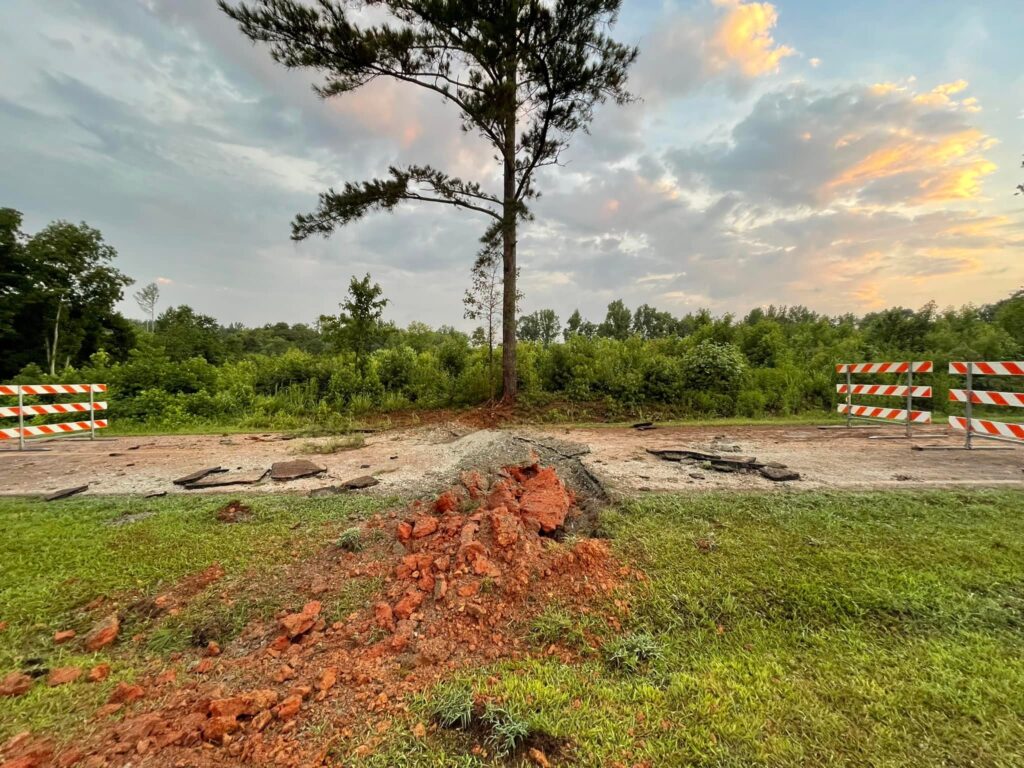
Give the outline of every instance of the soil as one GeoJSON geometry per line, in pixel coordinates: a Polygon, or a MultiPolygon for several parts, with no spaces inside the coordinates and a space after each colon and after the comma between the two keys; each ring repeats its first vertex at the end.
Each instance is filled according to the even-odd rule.
{"type": "MultiPolygon", "coordinates": [[[[26,758],[25,766],[58,765],[109,766],[322,765],[328,758],[373,753],[390,729],[403,726],[422,739],[429,726],[409,719],[410,699],[461,668],[534,654],[554,654],[570,662],[578,651],[553,646],[537,649],[526,639],[530,620],[555,598],[566,610],[588,613],[614,597],[620,612],[628,609],[628,584],[645,576],[614,561],[605,542],[581,537],[560,545],[552,536],[584,512],[554,467],[533,462],[502,467],[490,474],[464,472],[459,483],[429,500],[415,500],[402,510],[368,520],[362,538],[373,544],[357,554],[331,547],[297,562],[292,577],[297,584],[310,584],[304,606],[284,606],[273,623],[254,622],[222,650],[216,641],[130,683],[119,683],[108,702],[94,714],[95,731],[63,748],[34,735],[6,747],[0,759],[26,758]],[[378,578],[383,586],[365,606],[328,626],[322,602],[348,580],[378,578]]],[[[212,584],[222,572],[209,568],[160,598],[166,605],[182,605],[199,585],[212,584]]],[[[479,754],[485,748],[478,742],[470,747],[479,754]]],[[[77,679],[80,669],[65,675],[77,679]]]]}
{"type": "Polygon", "coordinates": [[[328,442],[330,438],[285,440],[273,435],[124,437],[98,443],[82,440],[49,442],[47,452],[0,451],[0,494],[42,495],[75,483],[90,486],[85,494],[146,494],[163,491],[186,494],[306,492],[369,475],[380,481],[376,486],[349,492],[406,497],[436,493],[469,468],[484,471],[523,460],[532,449],[544,460],[573,463],[559,468],[570,482],[626,496],[643,491],[683,491],[729,489],[785,491],[794,488],[847,488],[851,489],[961,486],[1019,486],[1024,484],[1024,447],[978,441],[984,450],[914,451],[911,445],[961,446],[963,438],[938,427],[920,431],[915,438],[878,439],[902,434],[899,428],[820,429],[813,427],[673,427],[644,430],[598,427],[518,427],[514,430],[478,429],[456,421],[427,427],[404,428],[367,435],[365,446],[331,455],[316,455],[316,464],[327,469],[320,475],[282,482],[265,478],[256,484],[189,490],[171,482],[204,467],[222,466],[238,477],[253,478],[277,462],[295,459],[304,444],[328,442]],[[739,449],[738,455],[756,457],[760,462],[781,464],[801,474],[800,481],[776,483],[752,473],[721,473],[699,465],[664,462],[647,453],[646,449],[684,448],[714,452],[716,444],[739,449]]]}

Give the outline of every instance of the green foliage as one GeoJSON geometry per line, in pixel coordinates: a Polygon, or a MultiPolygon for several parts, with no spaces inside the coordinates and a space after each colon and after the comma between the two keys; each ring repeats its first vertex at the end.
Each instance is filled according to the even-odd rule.
{"type": "Polygon", "coordinates": [[[348,297],[341,305],[342,310],[338,316],[321,316],[319,320],[321,331],[326,341],[336,349],[354,352],[357,368],[364,374],[368,354],[382,345],[387,330],[381,321],[384,308],[388,303],[379,284],[372,283],[368,272],[361,280],[353,276],[350,281],[348,297]]]}
{"type": "Polygon", "coordinates": [[[362,531],[360,527],[352,527],[343,531],[338,538],[336,542],[336,546],[344,551],[354,553],[361,551],[364,547],[362,531]]]}
{"type": "Polygon", "coordinates": [[[122,298],[124,288],[133,281],[114,267],[115,249],[104,241],[101,232],[83,223],[78,225],[63,221],[53,222],[31,237],[21,233],[21,214],[13,209],[0,209],[0,347],[4,352],[0,359],[0,377],[8,377],[29,363],[43,364],[51,375],[68,366],[82,364],[93,352],[102,347],[121,358],[131,347],[134,335],[129,323],[114,312],[114,305],[122,298]]]}
{"type": "Polygon", "coordinates": [[[634,674],[642,672],[653,662],[661,658],[662,654],[661,646],[655,638],[649,633],[640,631],[632,633],[615,639],[605,645],[604,650],[606,663],[612,668],[634,674]]]}
{"type": "Polygon", "coordinates": [[[474,701],[472,689],[467,685],[456,683],[448,683],[436,686],[430,695],[429,706],[430,715],[441,727],[467,729],[472,721],[474,701]]]}
{"type": "Polygon", "coordinates": [[[492,703],[487,703],[482,716],[482,721],[489,729],[486,741],[498,757],[506,757],[512,754],[523,744],[530,733],[529,723],[517,715],[510,708],[492,703]]]}

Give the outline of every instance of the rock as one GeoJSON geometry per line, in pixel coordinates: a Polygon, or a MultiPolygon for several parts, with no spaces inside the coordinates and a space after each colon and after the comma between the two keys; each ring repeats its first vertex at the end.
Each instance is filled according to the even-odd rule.
{"type": "Polygon", "coordinates": [[[778,482],[781,481],[791,481],[800,480],[802,476],[797,472],[789,469],[770,466],[763,466],[759,471],[761,475],[767,479],[778,482]]]}
{"type": "Polygon", "coordinates": [[[280,705],[277,706],[274,711],[277,717],[282,720],[287,720],[296,716],[301,708],[302,698],[300,695],[291,695],[283,700],[280,705]]]}
{"type": "Polygon", "coordinates": [[[690,478],[698,480],[702,480],[706,478],[704,475],[700,473],[690,473],[689,476],[690,478]]]}
{"type": "Polygon", "coordinates": [[[322,607],[320,602],[314,600],[306,604],[301,612],[290,614],[282,618],[279,623],[289,638],[293,639],[298,636],[310,630],[316,623],[319,617],[322,607]]]}
{"type": "Polygon", "coordinates": [[[264,730],[273,718],[273,713],[268,710],[258,713],[252,720],[252,727],[255,731],[260,732],[264,730]]]}
{"type": "Polygon", "coordinates": [[[311,583],[310,592],[314,595],[320,595],[330,590],[330,585],[326,579],[321,576],[316,576],[311,583]]]}
{"type": "Polygon", "coordinates": [[[374,611],[375,619],[375,623],[378,628],[393,632],[395,627],[394,616],[391,606],[385,602],[381,602],[376,605],[374,611]]]}
{"type": "Polygon", "coordinates": [[[162,497],[167,495],[167,490],[161,490],[159,491],[154,491],[144,494],[143,498],[148,499],[162,497]]]}
{"type": "Polygon", "coordinates": [[[54,633],[53,638],[53,642],[56,646],[67,642],[77,636],[76,630],[62,630],[54,633]]]}
{"type": "Polygon", "coordinates": [[[109,704],[129,704],[142,698],[146,695],[142,686],[129,684],[125,682],[120,682],[112,693],[108,701],[109,704]]]}
{"type": "Polygon", "coordinates": [[[438,514],[442,514],[456,510],[459,503],[458,497],[454,491],[450,490],[439,495],[434,504],[434,509],[438,514]]]}
{"type": "Polygon", "coordinates": [[[522,484],[523,494],[519,502],[519,507],[524,523],[537,524],[542,532],[551,532],[562,526],[572,502],[572,498],[554,469],[550,467],[544,467],[539,469],[535,475],[526,479],[522,484]]]}
{"type": "Polygon", "coordinates": [[[78,486],[63,489],[52,492],[43,496],[43,501],[53,501],[63,499],[83,492],[89,489],[89,484],[78,486]]]}
{"type": "Polygon", "coordinates": [[[423,538],[433,533],[438,529],[439,525],[437,518],[430,516],[423,516],[415,519],[411,536],[415,539],[423,538]]]}
{"type": "Polygon", "coordinates": [[[221,649],[219,645],[216,641],[210,641],[207,645],[205,652],[207,657],[213,657],[217,656],[221,654],[221,649]]]}
{"type": "Polygon", "coordinates": [[[342,485],[342,487],[348,490],[355,490],[369,488],[377,485],[381,482],[376,478],[370,475],[364,475],[345,481],[342,485]]]}
{"type": "Polygon", "coordinates": [[[329,667],[324,669],[316,686],[319,691],[324,692],[333,688],[337,681],[337,671],[334,667],[329,667]]]}
{"type": "Polygon", "coordinates": [[[424,599],[425,595],[416,588],[412,588],[406,592],[402,599],[393,607],[393,615],[399,619],[408,619],[411,615],[422,603],[424,599]]]}
{"type": "Polygon", "coordinates": [[[85,638],[84,643],[86,650],[94,652],[114,642],[119,634],[120,624],[117,614],[112,614],[95,625],[85,638]]]}
{"type": "Polygon", "coordinates": [[[92,683],[101,682],[107,679],[111,671],[110,665],[106,663],[101,663],[92,668],[86,676],[86,681],[92,683]]]}
{"type": "Polygon", "coordinates": [[[198,470],[172,481],[176,485],[186,486],[199,481],[212,474],[228,472],[228,469],[218,466],[214,467],[210,467],[198,470]]]}
{"type": "Polygon", "coordinates": [[[545,753],[538,749],[534,748],[530,748],[528,751],[528,757],[531,762],[541,768],[550,768],[550,763],[545,753]]]}
{"type": "Polygon", "coordinates": [[[215,716],[206,721],[203,725],[202,730],[203,739],[210,742],[216,742],[223,741],[224,737],[238,730],[242,726],[238,722],[235,717],[219,716],[215,716]]]}
{"type": "Polygon", "coordinates": [[[50,673],[46,682],[47,686],[54,687],[74,682],[82,675],[82,668],[71,666],[54,669],[50,673]]]}
{"type": "Polygon", "coordinates": [[[326,468],[319,466],[307,459],[297,459],[292,461],[276,462],[271,466],[270,473],[271,479],[277,481],[288,481],[317,475],[326,471],[326,468]]]}
{"type": "Polygon", "coordinates": [[[399,541],[406,541],[411,538],[413,530],[413,525],[404,521],[398,524],[396,532],[399,541]]]}
{"type": "Polygon", "coordinates": [[[498,546],[503,547],[509,546],[517,541],[519,537],[519,524],[518,519],[514,516],[503,506],[490,511],[490,520],[495,542],[498,546]]]}
{"type": "Polygon", "coordinates": [[[419,739],[425,738],[427,734],[427,730],[425,724],[421,722],[419,722],[413,727],[412,732],[413,736],[419,739]]]}
{"type": "Polygon", "coordinates": [[[278,694],[272,689],[259,689],[250,691],[231,697],[211,701],[208,707],[208,711],[211,717],[229,717],[233,719],[242,716],[252,716],[271,708],[278,703],[278,694]]]}
{"type": "Polygon", "coordinates": [[[15,671],[10,673],[0,681],[0,696],[10,697],[23,695],[31,688],[34,682],[33,678],[20,672],[15,671]]]}

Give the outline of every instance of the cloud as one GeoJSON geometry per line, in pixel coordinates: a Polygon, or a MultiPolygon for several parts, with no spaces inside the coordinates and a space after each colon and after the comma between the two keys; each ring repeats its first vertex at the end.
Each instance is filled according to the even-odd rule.
{"type": "Polygon", "coordinates": [[[677,12],[661,20],[651,38],[643,43],[634,78],[642,95],[648,99],[672,98],[687,94],[713,82],[723,83],[732,94],[743,94],[753,80],[777,73],[784,59],[797,53],[793,48],[776,42],[772,34],[778,20],[777,10],[772,3],[744,2],[740,0],[716,0],[710,8],[677,12]]]}
{"type": "Polygon", "coordinates": [[[953,99],[968,86],[960,80],[921,94],[906,85],[883,83],[871,86],[848,85],[826,91],[797,83],[762,96],[747,116],[735,125],[726,139],[670,152],[669,159],[681,182],[702,184],[717,192],[740,191],[749,199],[776,206],[824,206],[843,200],[865,204],[914,205],[981,198],[984,179],[997,168],[987,155],[997,141],[971,122],[975,101],[953,99]]]}
{"type": "Polygon", "coordinates": [[[771,34],[778,21],[777,9],[770,3],[745,3],[740,0],[715,0],[715,4],[726,9],[727,14],[720,24],[712,44],[708,48],[711,69],[724,71],[735,65],[745,76],[753,78],[778,72],[781,60],[797,52],[789,46],[777,45],[771,34]]]}

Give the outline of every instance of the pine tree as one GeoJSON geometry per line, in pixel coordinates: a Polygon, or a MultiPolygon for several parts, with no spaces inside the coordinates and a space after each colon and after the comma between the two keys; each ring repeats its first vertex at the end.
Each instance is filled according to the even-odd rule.
{"type": "Polygon", "coordinates": [[[382,77],[428,89],[459,109],[463,130],[476,132],[494,147],[501,170],[501,192],[487,191],[479,182],[461,180],[429,166],[390,167],[387,178],[345,184],[342,190],[322,193],[317,211],[295,218],[292,238],[326,235],[374,210],[391,210],[404,201],[428,201],[480,213],[492,219],[484,242],[501,243],[503,282],[503,397],[512,402],[516,396],[516,364],[517,226],[530,215],[526,203],[538,194],[534,186],[536,169],[557,163],[572,134],[590,125],[595,105],[610,99],[622,104],[631,98],[625,87],[627,71],[638,51],[615,41],[605,32],[617,17],[622,0],[493,0],[484,3],[461,0],[319,0],[314,4],[292,0],[261,0],[239,4],[218,0],[220,6],[250,39],[269,44],[272,56],[284,66],[315,69],[325,77],[315,90],[325,99],[349,92],[382,77]],[[389,18],[376,24],[356,21],[355,12],[369,5],[389,18]]]}

